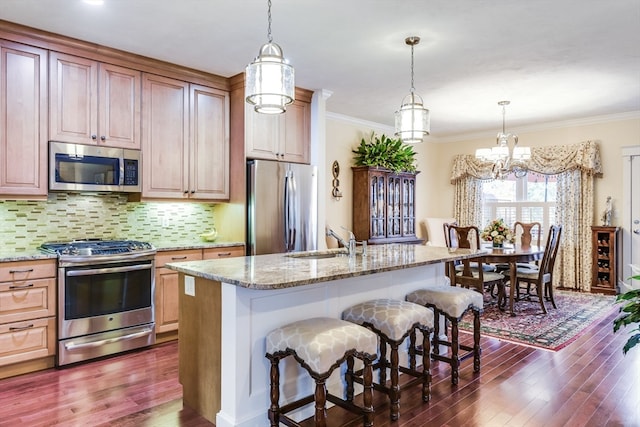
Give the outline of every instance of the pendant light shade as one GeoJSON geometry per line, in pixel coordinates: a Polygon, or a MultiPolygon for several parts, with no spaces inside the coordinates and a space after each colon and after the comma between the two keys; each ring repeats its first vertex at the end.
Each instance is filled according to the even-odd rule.
{"type": "Polygon", "coordinates": [[[267,114],[279,114],[286,112],[286,106],[292,103],[295,99],[295,92],[294,69],[284,58],[281,47],[272,41],[271,30],[271,0],[268,0],[268,42],[262,46],[256,59],[245,68],[246,75],[245,96],[247,103],[254,105],[255,112],[267,114]]]}
{"type": "Polygon", "coordinates": [[[395,112],[395,136],[399,136],[404,143],[418,143],[423,141],[424,136],[429,135],[430,131],[430,125],[429,110],[425,108],[422,98],[415,93],[414,82],[414,46],[418,44],[421,39],[416,36],[405,38],[405,43],[411,47],[411,92],[403,100],[400,109],[395,112]]]}

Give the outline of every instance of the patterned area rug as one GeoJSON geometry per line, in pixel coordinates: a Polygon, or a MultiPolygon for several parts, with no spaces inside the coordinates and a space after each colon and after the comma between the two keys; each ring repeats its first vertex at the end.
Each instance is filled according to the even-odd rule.
{"type": "MultiPolygon", "coordinates": [[[[488,295],[485,296],[485,307],[481,319],[481,334],[517,344],[557,351],[568,345],[584,332],[589,326],[618,307],[615,303],[615,296],[610,296],[555,290],[554,295],[558,310],[552,308],[551,302],[545,302],[548,314],[543,314],[536,296],[529,301],[524,300],[515,302],[516,317],[509,316],[508,311],[500,311],[488,295]]],[[[460,330],[464,332],[472,331],[472,316],[468,313],[460,323],[460,330]]]]}

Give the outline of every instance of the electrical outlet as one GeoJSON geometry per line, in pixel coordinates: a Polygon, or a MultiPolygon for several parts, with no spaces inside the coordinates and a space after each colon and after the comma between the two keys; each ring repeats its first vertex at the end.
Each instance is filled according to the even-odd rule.
{"type": "Polygon", "coordinates": [[[163,228],[167,228],[169,225],[169,218],[165,217],[162,217],[161,224],[161,225],[163,228]]]}
{"type": "Polygon", "coordinates": [[[192,276],[185,276],[185,295],[194,296],[195,296],[195,278],[192,276]]]}

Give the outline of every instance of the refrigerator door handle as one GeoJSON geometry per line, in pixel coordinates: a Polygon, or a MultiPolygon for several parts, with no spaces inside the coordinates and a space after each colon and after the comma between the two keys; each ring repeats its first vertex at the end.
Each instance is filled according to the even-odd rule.
{"type": "Polygon", "coordinates": [[[287,252],[291,251],[294,247],[292,240],[292,226],[294,222],[293,198],[295,197],[294,192],[293,176],[291,171],[286,171],[285,175],[284,208],[284,241],[285,251],[287,252]]]}

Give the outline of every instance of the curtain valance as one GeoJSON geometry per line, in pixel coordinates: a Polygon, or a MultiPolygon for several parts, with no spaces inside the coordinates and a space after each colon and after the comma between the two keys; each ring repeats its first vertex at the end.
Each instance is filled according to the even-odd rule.
{"type": "MultiPolygon", "coordinates": [[[[514,162],[514,166],[519,166],[532,172],[549,175],[557,174],[572,170],[579,170],[593,176],[598,176],[602,174],[602,168],[599,147],[595,141],[587,141],[578,144],[557,146],[531,147],[531,158],[523,162],[514,162]]],[[[491,179],[493,163],[478,160],[472,155],[455,155],[451,176],[451,183],[454,184],[459,180],[469,176],[479,179],[491,179]]]]}

